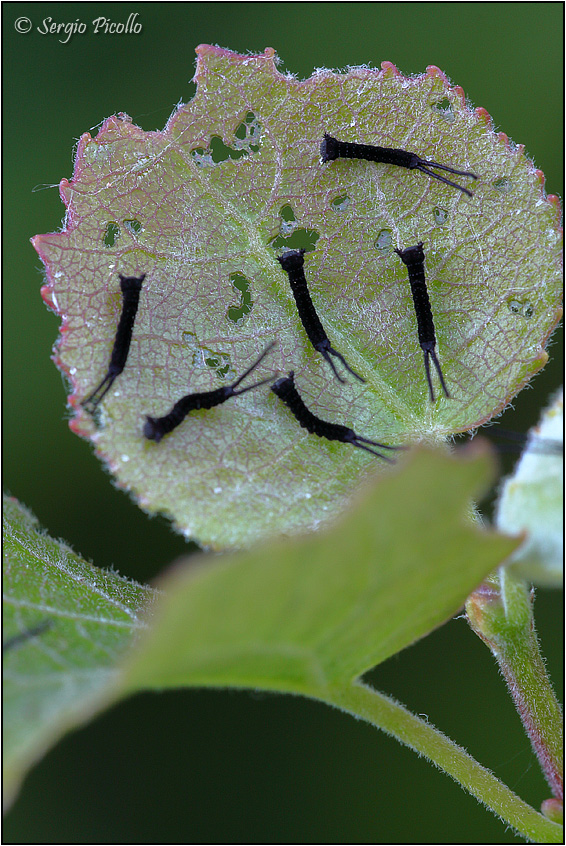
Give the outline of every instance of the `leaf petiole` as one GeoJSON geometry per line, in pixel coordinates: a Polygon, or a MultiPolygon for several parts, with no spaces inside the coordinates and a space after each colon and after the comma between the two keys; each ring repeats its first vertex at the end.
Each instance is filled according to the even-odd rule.
{"type": "Polygon", "coordinates": [[[461,747],[448,738],[432,725],[410,712],[400,703],[360,682],[354,682],[348,687],[335,687],[321,692],[317,698],[370,723],[425,757],[450,776],[482,803],[529,840],[541,843],[563,843],[563,826],[549,820],[517,796],[491,772],[480,764],[461,747]]]}

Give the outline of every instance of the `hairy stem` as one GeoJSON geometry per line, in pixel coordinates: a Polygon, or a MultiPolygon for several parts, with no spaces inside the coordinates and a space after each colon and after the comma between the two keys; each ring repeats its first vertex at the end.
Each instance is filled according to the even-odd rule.
{"type": "Polygon", "coordinates": [[[532,614],[532,595],[527,585],[506,568],[500,568],[497,574],[491,577],[469,598],[466,608],[471,627],[489,647],[498,664],[549,785],[554,799],[563,802],[563,741],[561,709],[550,683],[540,651],[532,614]]]}
{"type": "Polygon", "coordinates": [[[434,727],[409,711],[393,699],[359,682],[354,682],[348,687],[332,689],[323,693],[318,698],[376,726],[425,757],[450,776],[497,815],[529,840],[544,843],[561,843],[563,830],[561,826],[543,816],[517,796],[504,784],[460,747],[434,727]]]}

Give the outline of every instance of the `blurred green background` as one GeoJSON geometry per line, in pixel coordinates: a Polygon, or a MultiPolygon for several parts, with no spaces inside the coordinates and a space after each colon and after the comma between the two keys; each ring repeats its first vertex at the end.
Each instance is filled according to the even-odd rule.
{"type": "MultiPolygon", "coordinates": [[[[496,127],[521,144],[547,176],[547,192],[562,195],[563,7],[562,3],[12,3],[4,4],[4,486],[31,508],[50,532],[102,567],[113,565],[122,573],[146,582],[188,547],[160,518],[148,519],[110,480],[87,444],[68,431],[64,381],[49,359],[59,320],[44,307],[39,292],[44,272],[28,238],[60,228],[63,211],[56,184],[72,174],[75,141],[112,113],[125,110],[144,130],[162,129],[176,103],[191,99],[196,45],[210,42],[241,52],[259,52],[272,45],[282,59],[280,69],[307,78],[315,68],[393,61],[404,74],[418,73],[434,63],[492,116],[496,127]],[[93,34],[91,21],[100,16],[124,23],[136,11],[144,32],[138,35],[93,34]],[[89,31],[64,43],[35,29],[48,16],[56,23],[87,22],[89,31]],[[13,25],[20,16],[32,19],[32,31],[21,35],[13,25]]],[[[67,738],[31,773],[5,823],[4,842],[148,843],[263,842],[512,843],[518,839],[445,776],[376,730],[316,703],[296,698],[227,691],[183,691],[137,696],[67,738]]],[[[459,618],[375,670],[370,681],[431,720],[536,807],[549,793],[489,653],[459,618]]],[[[553,361],[517,399],[501,421],[507,428],[525,432],[562,378],[561,336],[557,334],[549,351],[553,361]]],[[[535,613],[549,669],[558,689],[562,690],[562,606],[560,592],[539,590],[535,613]]]]}

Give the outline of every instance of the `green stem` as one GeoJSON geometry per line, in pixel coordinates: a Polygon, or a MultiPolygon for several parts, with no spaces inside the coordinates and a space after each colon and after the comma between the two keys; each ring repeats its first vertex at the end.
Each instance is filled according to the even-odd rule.
{"type": "Polygon", "coordinates": [[[354,682],[349,687],[335,688],[321,692],[318,698],[376,726],[425,757],[456,780],[462,786],[503,820],[531,841],[542,843],[562,843],[563,828],[540,814],[517,796],[488,770],[478,763],[464,750],[431,725],[408,711],[403,705],[359,682],[354,682]]]}
{"type": "Polygon", "coordinates": [[[546,672],[534,626],[531,594],[527,585],[506,568],[501,568],[497,575],[491,576],[468,600],[467,609],[470,625],[488,646],[495,657],[552,792],[554,798],[563,801],[563,752],[562,713],[546,672]]]}

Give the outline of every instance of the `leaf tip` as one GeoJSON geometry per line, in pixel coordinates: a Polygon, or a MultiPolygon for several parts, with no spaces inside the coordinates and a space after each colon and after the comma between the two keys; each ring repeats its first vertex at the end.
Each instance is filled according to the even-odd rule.
{"type": "Polygon", "coordinates": [[[548,353],[544,350],[541,351],[534,361],[534,365],[536,368],[535,372],[541,369],[548,363],[549,357],[548,353]]]}
{"type": "Polygon", "coordinates": [[[51,284],[47,283],[41,287],[40,292],[42,298],[46,306],[52,311],[58,314],[58,305],[53,293],[53,289],[51,284]]]}
{"type": "Polygon", "coordinates": [[[492,122],[491,116],[484,107],[479,107],[475,109],[475,112],[480,121],[485,124],[486,128],[490,126],[492,122]]]}
{"type": "MultiPolygon", "coordinates": [[[[30,238],[30,242],[40,258],[46,265],[46,260],[44,256],[43,244],[46,237],[46,235],[39,234],[30,238]]],[[[47,285],[42,287],[41,291],[43,297],[43,290],[47,285]]]]}
{"type": "Polygon", "coordinates": [[[396,66],[396,65],[388,61],[382,61],[381,66],[382,70],[385,77],[401,77],[402,75],[396,66]]]}
{"type": "MultiPolygon", "coordinates": [[[[78,142],[76,154],[76,163],[83,159],[86,150],[89,145],[93,142],[93,138],[89,132],[86,132],[81,135],[78,142]]],[[[103,126],[107,124],[110,119],[108,119],[104,122],[103,126]]],[[[68,180],[63,180],[60,182],[65,182],[68,180]]],[[[103,127],[101,127],[101,132],[103,127]]]]}
{"type": "Polygon", "coordinates": [[[539,184],[541,188],[544,188],[545,180],[545,175],[543,171],[539,169],[535,169],[535,177],[539,184]]]}
{"type": "Polygon", "coordinates": [[[561,231],[562,209],[560,199],[557,195],[550,194],[546,196],[546,200],[551,206],[555,214],[556,218],[556,224],[557,228],[561,231]]]}
{"type": "Polygon", "coordinates": [[[448,80],[445,73],[438,67],[433,65],[429,65],[426,69],[427,75],[432,78],[437,78],[446,84],[448,84],[448,80]]]}
{"type": "Polygon", "coordinates": [[[500,141],[505,147],[506,151],[511,151],[511,147],[510,143],[509,138],[506,133],[502,132],[498,132],[497,136],[500,141]]]}
{"type": "Polygon", "coordinates": [[[199,59],[204,58],[209,55],[217,55],[222,48],[216,46],[202,43],[198,45],[195,49],[196,54],[199,59]]]}
{"type": "Polygon", "coordinates": [[[454,93],[458,96],[461,102],[462,106],[466,106],[466,98],[465,93],[462,87],[460,86],[454,86],[452,89],[454,93]]]}

